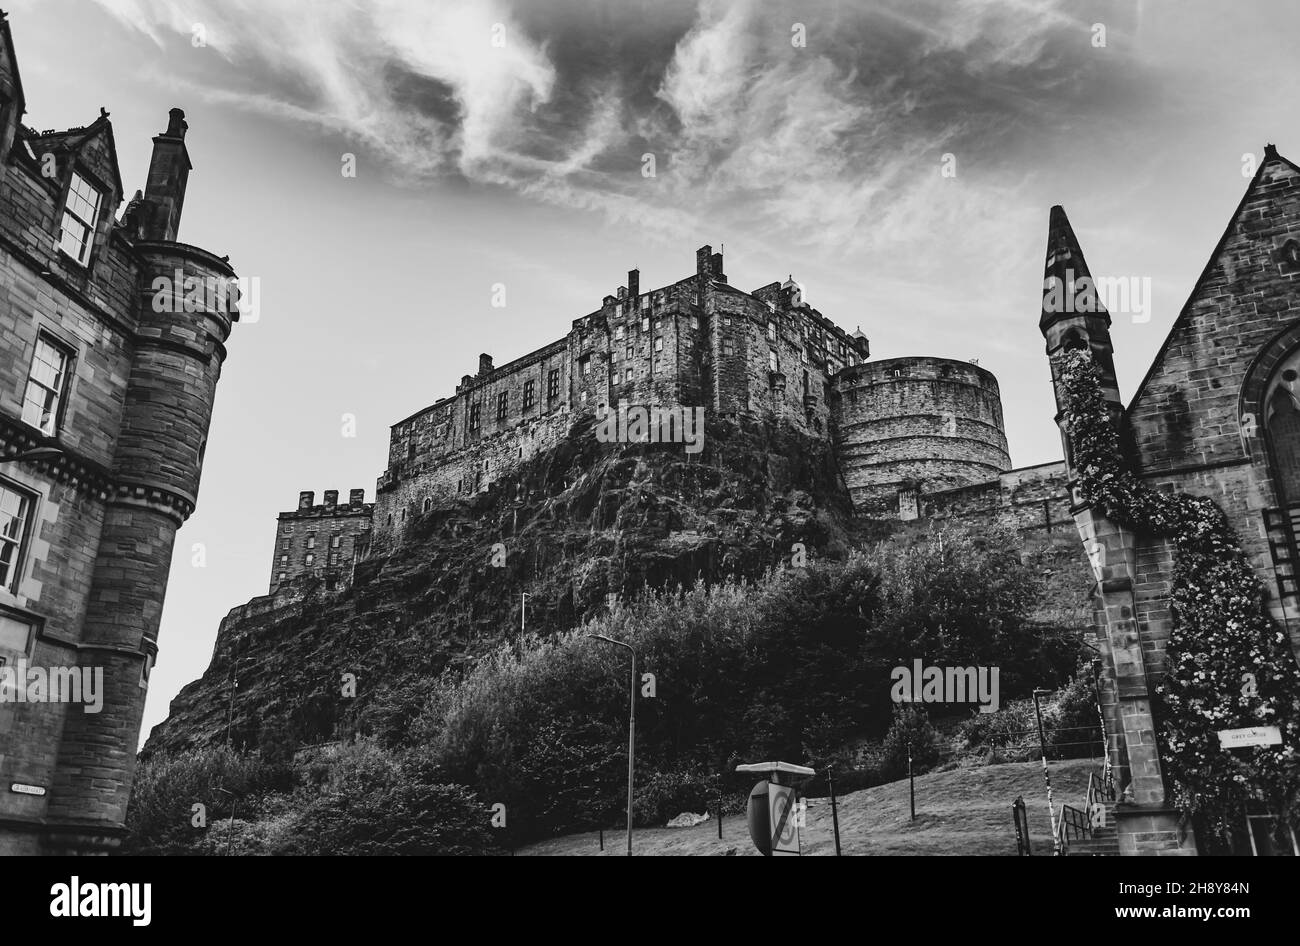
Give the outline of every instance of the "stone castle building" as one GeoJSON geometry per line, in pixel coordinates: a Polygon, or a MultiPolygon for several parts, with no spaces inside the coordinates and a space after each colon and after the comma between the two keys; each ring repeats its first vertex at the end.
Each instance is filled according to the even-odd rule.
{"type": "MultiPolygon", "coordinates": [[[[387,468],[379,479],[374,507],[350,505],[347,517],[360,533],[364,516],[371,516],[370,541],[351,545],[359,552],[387,549],[400,542],[408,523],[440,502],[481,492],[523,460],[560,442],[580,412],[627,406],[698,406],[714,417],[762,416],[788,423],[810,436],[837,442],[850,495],[861,513],[890,519],[947,518],[1005,521],[1022,530],[1050,535],[1070,525],[1063,463],[1011,470],[997,378],[976,364],[931,357],[905,357],[871,361],[868,339],[860,330],[848,334],[805,300],[793,277],[746,292],[729,285],[721,255],[705,245],[696,252],[696,273],[670,285],[643,293],[637,270],[593,312],[574,320],[566,337],[500,366],[482,353],[476,374],[463,376],[455,392],[392,426],[387,468]]],[[[295,544],[303,509],[280,514],[271,578],[272,591],[307,574],[338,586],[343,574],[329,573],[317,549],[295,544]]]]}
{"type": "Polygon", "coordinates": [[[120,840],[176,531],[195,507],[211,410],[236,307],[229,295],[235,274],[225,259],[177,240],[190,168],[184,113],[175,108],[154,143],[146,185],[116,220],[124,195],[111,123],[105,111],[86,127],[39,132],[23,124],[25,99],[9,23],[0,15],[0,406],[0,672],[86,680],[102,672],[102,710],[88,713],[87,693],[62,686],[59,692],[83,702],[34,701],[17,702],[15,687],[0,702],[0,854],[105,852],[120,840]],[[185,284],[209,286],[216,305],[196,304],[181,297],[185,284]]]}
{"type": "MultiPolygon", "coordinates": [[[[1152,487],[1211,498],[1225,511],[1266,592],[1267,609],[1300,655],[1298,567],[1300,560],[1300,249],[1300,169],[1270,146],[1155,359],[1126,407],[1122,402],[1114,367],[1111,315],[1105,311],[1063,311],[1046,303],[1048,290],[1090,276],[1080,245],[1062,208],[1052,208],[1046,262],[1045,301],[1040,323],[1049,357],[1070,346],[1087,348],[1102,371],[1102,389],[1137,474],[1152,487]]],[[[1100,579],[1095,589],[1095,624],[1106,667],[1104,698],[1111,752],[1126,797],[1115,810],[1121,854],[1196,854],[1196,838],[1171,805],[1151,703],[1156,687],[1167,671],[1165,651],[1171,628],[1172,549],[1169,541],[1125,528],[1078,500],[1071,509],[1081,538],[1093,548],[1100,579]]],[[[1074,463],[1070,443],[1064,435],[1067,462],[1074,463]]],[[[1061,379],[1054,377],[1060,408],[1061,379]]]]}

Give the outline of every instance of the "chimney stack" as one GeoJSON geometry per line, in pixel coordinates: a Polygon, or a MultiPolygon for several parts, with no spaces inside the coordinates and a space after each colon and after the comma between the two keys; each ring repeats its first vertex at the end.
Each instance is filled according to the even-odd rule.
{"type": "Polygon", "coordinates": [[[298,510],[310,510],[314,504],[315,491],[301,491],[299,497],[298,510]]]}
{"type": "Polygon", "coordinates": [[[705,245],[697,250],[696,258],[697,270],[697,276],[706,276],[710,274],[712,251],[711,246],[705,245]]]}
{"type": "Polygon", "coordinates": [[[351,489],[349,493],[349,505],[355,506],[364,504],[365,500],[364,501],[365,491],[363,487],[358,489],[351,489]]]}
{"type": "Polygon", "coordinates": [[[639,269],[633,269],[628,271],[627,280],[628,294],[632,304],[634,307],[638,305],[639,297],[639,269]]]}
{"type": "Polygon", "coordinates": [[[493,357],[486,353],[482,353],[479,357],[479,366],[478,375],[482,376],[489,373],[493,370],[493,357]]]}
{"type": "Polygon", "coordinates": [[[719,282],[726,283],[727,281],[723,268],[723,254],[720,252],[711,255],[711,271],[714,278],[719,282]]]}
{"type": "Polygon", "coordinates": [[[324,505],[327,510],[333,510],[337,505],[339,490],[326,490],[324,493],[324,505]]]}
{"type": "Polygon", "coordinates": [[[189,173],[192,168],[185,142],[187,127],[183,110],[174,107],[169,114],[169,124],[166,131],[153,139],[154,148],[145,191],[145,211],[143,215],[143,238],[147,240],[173,241],[177,239],[189,173]]]}

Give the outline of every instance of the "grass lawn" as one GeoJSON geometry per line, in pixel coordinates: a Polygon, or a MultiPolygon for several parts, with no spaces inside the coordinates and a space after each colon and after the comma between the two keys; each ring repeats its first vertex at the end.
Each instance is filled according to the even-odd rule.
{"type": "MultiPolygon", "coordinates": [[[[1011,806],[1017,794],[1024,797],[1035,855],[1051,856],[1050,829],[1040,761],[958,769],[915,778],[917,819],[910,822],[907,779],[852,793],[838,799],[841,846],[843,855],[1016,855],[1011,806]]],[[[750,841],[744,816],[734,815],[723,819],[723,840],[718,839],[715,818],[693,828],[639,828],[634,831],[633,855],[722,855],[734,850],[734,854],[759,856],[750,841]]],[[[1096,761],[1076,760],[1050,763],[1054,806],[1058,813],[1063,802],[1082,810],[1089,772],[1099,766],[1096,761]]],[[[834,855],[834,843],[829,799],[808,799],[807,824],[802,831],[802,852],[806,855],[834,855]]],[[[517,855],[601,855],[596,831],[547,840],[518,850],[517,855]]],[[[605,831],[605,855],[625,854],[626,834],[618,829],[605,831]]]]}

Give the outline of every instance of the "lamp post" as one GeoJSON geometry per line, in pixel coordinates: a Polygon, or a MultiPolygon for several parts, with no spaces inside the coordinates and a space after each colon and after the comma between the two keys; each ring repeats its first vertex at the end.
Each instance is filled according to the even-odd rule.
{"type": "Polygon", "coordinates": [[[1039,700],[1040,695],[1048,695],[1051,691],[1035,689],[1033,694],[1042,759],[1042,765],[1049,809],[1049,818],[1052,834],[1054,853],[1060,856],[1061,850],[1053,802],[1046,752],[1046,746],[1039,700]]]}
{"type": "Polygon", "coordinates": [[[635,711],[637,678],[636,672],[637,651],[629,644],[598,634],[591,634],[590,637],[627,649],[631,654],[631,677],[629,708],[628,751],[627,808],[627,854],[632,857],[634,763],[635,741],[635,711]]]}
{"type": "Polygon", "coordinates": [[[526,601],[531,595],[530,593],[522,592],[521,595],[521,634],[526,632],[526,601]]]}

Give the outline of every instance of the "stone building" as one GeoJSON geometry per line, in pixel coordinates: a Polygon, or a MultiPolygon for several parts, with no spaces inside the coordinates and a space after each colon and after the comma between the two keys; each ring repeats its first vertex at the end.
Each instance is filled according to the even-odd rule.
{"type": "Polygon", "coordinates": [[[368,553],[373,505],[364,502],[364,489],[352,489],[346,504],[339,505],[337,490],[325,490],[323,504],[315,505],[313,491],[300,492],[298,509],[281,513],[278,518],[271,580],[269,592],[273,594],[285,583],[308,577],[322,582],[327,591],[337,590],[350,583],[353,563],[368,553]]]}
{"type": "Polygon", "coordinates": [[[105,851],[119,843],[176,532],[194,510],[214,394],[237,306],[231,295],[235,273],[224,258],[176,240],[190,171],[184,114],[175,108],[154,144],[146,185],[116,220],[124,196],[111,123],[105,111],[83,128],[39,132],[23,124],[25,101],[9,24],[0,13],[0,425],[0,668],[12,683],[0,705],[0,854],[105,851]],[[49,676],[44,693],[20,686],[36,676],[49,676]],[[94,686],[103,707],[93,712],[88,686],[94,686]],[[55,678],[63,680],[55,700],[51,691],[55,678]],[[89,685],[79,691],[70,686],[74,678],[89,685]]]}
{"type": "MultiPolygon", "coordinates": [[[[813,437],[837,441],[853,500],[865,514],[916,519],[921,508],[944,507],[943,490],[997,482],[1010,471],[998,384],[991,372],[969,363],[922,356],[870,361],[869,342],[860,329],[848,334],[806,301],[793,277],[746,292],[729,285],[721,255],[705,245],[696,252],[696,274],[662,288],[642,293],[637,270],[595,311],[574,321],[567,337],[497,368],[488,353],[480,356],[477,374],[463,376],[454,393],[392,426],[387,468],[378,481],[372,546],[382,550],[399,541],[408,522],[440,501],[484,490],[520,461],[560,441],[581,410],[596,412],[619,406],[697,406],[714,416],[760,415],[785,422],[813,437]],[[927,505],[920,497],[937,494],[927,505]]],[[[1036,483],[1055,489],[1055,524],[1065,523],[1069,513],[1061,465],[1036,473],[1036,483]]],[[[1008,492],[980,492],[986,515],[1023,502],[1008,492]]]]}
{"type": "MultiPolygon", "coordinates": [[[[1300,169],[1270,147],[1152,364],[1126,407],[1122,403],[1113,363],[1112,321],[1105,309],[1066,311],[1045,301],[1050,289],[1091,275],[1063,208],[1051,210],[1046,266],[1045,300],[1040,326],[1050,357],[1071,346],[1088,348],[1101,371],[1103,393],[1139,477],[1153,488],[1211,498],[1224,510],[1267,593],[1267,607],[1300,655],[1300,625],[1296,625],[1300,498],[1300,169]]],[[[1172,552],[1169,541],[1125,528],[1078,500],[1072,510],[1079,534],[1092,548],[1100,573],[1095,605],[1098,642],[1107,659],[1105,698],[1112,759],[1126,794],[1115,814],[1122,854],[1195,854],[1197,840],[1172,808],[1152,711],[1152,696],[1167,667],[1165,650],[1171,627],[1172,552]]],[[[1054,360],[1059,422],[1063,388],[1054,360]]],[[[1064,437],[1067,463],[1074,463],[1068,437],[1064,437]]]]}

